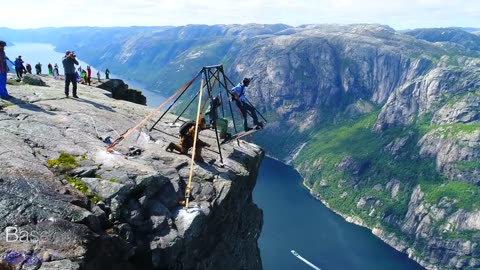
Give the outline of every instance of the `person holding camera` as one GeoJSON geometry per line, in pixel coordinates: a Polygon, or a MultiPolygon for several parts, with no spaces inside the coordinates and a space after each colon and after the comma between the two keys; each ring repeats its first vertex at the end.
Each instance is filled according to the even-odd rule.
{"type": "Polygon", "coordinates": [[[62,60],[65,76],[65,94],[68,99],[69,95],[69,86],[71,82],[72,84],[72,88],[73,96],[74,98],[78,98],[77,93],[77,82],[75,72],[75,65],[79,64],[74,53],[68,50],[67,50],[65,55],[62,60]]]}

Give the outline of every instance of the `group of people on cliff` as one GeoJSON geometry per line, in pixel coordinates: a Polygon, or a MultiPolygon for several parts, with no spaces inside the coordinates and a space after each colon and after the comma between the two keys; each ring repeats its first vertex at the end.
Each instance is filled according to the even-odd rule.
{"type": "MultiPolygon", "coordinates": [[[[92,71],[90,66],[87,66],[86,70],[82,69],[80,65],[77,72],[74,66],[79,64],[74,53],[68,50],[62,59],[62,63],[64,67],[65,81],[65,94],[68,98],[69,94],[68,88],[72,83],[73,97],[77,97],[76,88],[78,82],[87,85],[91,85],[91,79],[92,71]],[[72,75],[72,70],[73,72],[73,78],[72,75]]],[[[32,67],[28,62],[25,66],[21,55],[15,58],[15,61],[12,61],[7,57],[5,52],[6,42],[0,40],[0,98],[7,99],[11,97],[6,89],[7,79],[7,73],[10,71],[8,63],[9,63],[15,68],[16,78],[17,80],[21,80],[25,74],[32,74],[32,67]]],[[[56,62],[53,66],[50,62],[47,66],[49,75],[51,75],[56,79],[60,79],[60,70],[56,62]]],[[[39,61],[34,67],[37,75],[42,75],[42,65],[39,61]]],[[[109,79],[110,73],[108,67],[105,71],[105,75],[106,79],[109,79]]],[[[97,79],[99,83],[101,80],[100,71],[97,71],[97,79]]]]}
{"type": "MultiPolygon", "coordinates": [[[[195,138],[197,139],[194,159],[198,161],[204,161],[201,155],[202,149],[211,145],[199,139],[198,134],[200,131],[219,124],[217,109],[220,105],[220,99],[215,98],[208,113],[210,116],[210,125],[206,124],[205,118],[201,117],[198,126],[197,132],[195,133],[196,127],[196,123],[192,121],[181,127],[178,144],[170,143],[165,150],[170,151],[175,150],[185,155],[193,146],[195,138]]],[[[91,81],[91,69],[88,65],[85,71],[80,65],[76,70],[75,66],[79,64],[74,51],[67,50],[62,60],[63,68],[64,66],[65,87],[64,92],[67,99],[70,94],[70,84],[72,84],[72,96],[78,99],[77,90],[77,82],[90,85],[91,81]]],[[[241,83],[231,89],[232,100],[235,102],[243,117],[244,131],[247,132],[254,129],[248,126],[248,114],[252,117],[254,126],[257,130],[263,128],[263,122],[259,122],[255,109],[247,100],[245,94],[252,79],[244,78],[241,83]]],[[[9,61],[5,54],[4,48],[7,44],[3,41],[0,41],[0,98],[9,98],[6,88],[6,75],[8,71],[7,61],[9,61]]],[[[15,65],[17,77],[21,78],[24,71],[31,74],[31,67],[27,63],[27,68],[23,67],[23,61],[20,55],[15,61],[15,65]]],[[[48,68],[49,75],[53,75],[55,79],[59,77],[58,65],[49,63],[48,68]]],[[[41,65],[39,62],[35,67],[37,74],[41,74],[41,65]]],[[[105,73],[106,79],[109,79],[110,72],[107,67],[105,73]]],[[[100,73],[98,70],[97,75],[98,81],[100,81],[100,73]]]]}

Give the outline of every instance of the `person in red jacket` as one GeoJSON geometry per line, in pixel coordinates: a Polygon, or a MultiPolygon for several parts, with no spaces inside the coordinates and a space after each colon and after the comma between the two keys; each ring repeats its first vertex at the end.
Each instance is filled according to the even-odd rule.
{"type": "Polygon", "coordinates": [[[91,70],[90,66],[87,65],[87,80],[89,87],[91,84],[91,70]]]}
{"type": "Polygon", "coordinates": [[[49,63],[47,67],[48,67],[48,69],[49,75],[53,75],[53,67],[51,63],[49,63]]]}

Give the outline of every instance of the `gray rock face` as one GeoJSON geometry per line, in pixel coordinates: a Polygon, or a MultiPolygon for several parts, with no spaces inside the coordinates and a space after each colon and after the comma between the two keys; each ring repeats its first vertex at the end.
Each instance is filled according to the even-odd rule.
{"type": "MultiPolygon", "coordinates": [[[[466,94],[473,89],[480,87],[480,79],[475,69],[466,69],[462,70],[449,68],[436,68],[416,81],[406,84],[400,88],[391,96],[383,107],[375,128],[379,130],[394,126],[411,124],[417,115],[421,116],[433,108],[437,103],[442,102],[442,99],[451,98],[455,95],[462,94],[466,94]]],[[[454,105],[448,104],[437,113],[435,118],[434,123],[442,123],[446,121],[453,121],[456,116],[457,122],[474,121],[478,121],[478,98],[472,97],[465,97],[454,105]],[[441,114],[448,114],[448,112],[455,113],[444,120],[440,120],[441,114]],[[465,98],[467,98],[469,105],[461,108],[465,103],[465,98]]]]}
{"type": "MultiPolygon", "coordinates": [[[[257,241],[262,227],[262,213],[253,202],[251,193],[254,188],[258,169],[264,153],[254,144],[228,145],[222,147],[225,167],[203,163],[195,164],[189,208],[185,208],[179,203],[185,199],[185,191],[189,175],[190,157],[164,151],[168,142],[176,140],[177,129],[160,123],[165,133],[156,132],[148,134],[156,139],[151,139],[142,131],[126,139],[111,153],[106,151],[107,145],[99,139],[108,136],[116,137],[128,127],[133,126],[152,110],[147,107],[107,98],[101,89],[80,85],[78,91],[80,99],[64,99],[62,82],[45,78],[50,87],[10,86],[9,91],[14,98],[0,113],[0,128],[2,135],[0,157],[0,255],[8,250],[31,251],[43,261],[41,269],[262,269],[257,241]],[[69,167],[59,158],[61,152],[75,160],[76,165],[69,167]],[[130,145],[142,149],[141,155],[127,156],[130,145]],[[25,87],[32,87],[30,91],[25,91],[25,87]]],[[[202,139],[215,146],[215,134],[208,130],[201,133],[202,139]]],[[[202,154],[207,161],[217,157],[213,149],[202,154]]],[[[173,116],[168,114],[167,121],[173,121],[173,116]]]]}
{"type": "Polygon", "coordinates": [[[30,74],[26,73],[23,78],[23,82],[30,85],[42,86],[46,86],[46,83],[42,80],[40,76],[30,74]]]}
{"type": "Polygon", "coordinates": [[[453,212],[454,210],[448,202],[438,205],[430,205],[424,201],[424,194],[419,187],[416,187],[412,194],[406,216],[402,226],[402,230],[415,237],[415,242],[413,248],[419,250],[423,253],[428,254],[428,260],[421,258],[415,258],[431,269],[436,269],[435,265],[439,264],[461,269],[468,266],[473,267],[468,264],[475,264],[475,260],[465,259],[475,255],[479,243],[474,239],[467,240],[455,239],[441,239],[436,236],[434,223],[447,217],[447,222],[442,223],[440,230],[446,233],[456,230],[467,230],[476,231],[480,230],[480,211],[466,212],[461,210],[453,212]]]}
{"type": "Polygon", "coordinates": [[[480,130],[471,132],[462,132],[455,135],[455,137],[445,137],[445,132],[448,132],[448,128],[445,128],[427,133],[419,142],[420,150],[420,155],[424,157],[433,157],[436,161],[437,169],[450,179],[474,184],[478,185],[480,182],[480,168],[478,167],[465,166],[464,164],[468,164],[470,162],[473,164],[480,162],[480,154],[478,150],[480,146],[480,130]]]}
{"type": "Polygon", "coordinates": [[[139,91],[133,89],[129,89],[128,85],[121,80],[117,79],[110,79],[98,85],[98,87],[106,90],[112,93],[112,97],[115,99],[125,100],[133,102],[139,104],[146,105],[146,97],[139,91]]]}
{"type": "Polygon", "coordinates": [[[407,126],[413,124],[418,117],[423,117],[430,112],[433,116],[430,124],[434,127],[418,141],[421,157],[436,158],[438,170],[452,180],[459,180],[471,183],[478,184],[480,170],[462,165],[469,162],[480,162],[478,149],[480,142],[480,131],[474,128],[479,122],[479,98],[475,91],[480,85],[480,77],[474,68],[457,69],[447,68],[436,68],[417,80],[398,89],[389,99],[382,109],[375,126],[376,130],[380,131],[397,126],[407,126]],[[462,129],[455,124],[465,124],[472,125],[472,129],[462,129]]]}

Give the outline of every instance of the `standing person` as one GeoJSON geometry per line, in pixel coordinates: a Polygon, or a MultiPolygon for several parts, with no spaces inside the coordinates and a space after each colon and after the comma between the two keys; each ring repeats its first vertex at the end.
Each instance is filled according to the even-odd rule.
{"type": "Polygon", "coordinates": [[[73,96],[74,98],[78,98],[77,93],[77,82],[75,72],[75,65],[79,64],[77,60],[76,59],[76,55],[71,52],[72,51],[67,50],[65,55],[62,60],[65,76],[65,94],[68,99],[69,95],[69,86],[71,82],[72,84],[72,88],[73,96]]]}
{"type": "Polygon", "coordinates": [[[101,82],[100,75],[100,71],[97,71],[97,76],[98,82],[101,82]]]}
{"type": "Polygon", "coordinates": [[[105,72],[105,75],[106,79],[109,79],[109,76],[110,72],[108,68],[107,68],[105,72]]]}
{"type": "Polygon", "coordinates": [[[254,124],[257,128],[263,128],[263,123],[258,121],[258,118],[255,110],[253,106],[246,101],[245,93],[249,85],[251,80],[248,78],[244,78],[238,85],[231,89],[232,94],[237,106],[241,111],[243,117],[244,123],[244,130],[247,131],[252,130],[252,128],[248,127],[248,123],[247,119],[248,113],[246,112],[250,112],[250,113],[254,122],[254,124]]]}
{"type": "Polygon", "coordinates": [[[56,62],[54,66],[53,73],[54,79],[58,79],[59,73],[59,71],[57,63],[56,62]]]}
{"type": "Polygon", "coordinates": [[[87,80],[89,87],[91,84],[91,70],[90,66],[87,65],[87,80]]]}
{"type": "MultiPolygon", "coordinates": [[[[195,121],[190,121],[183,124],[180,128],[180,132],[179,143],[177,144],[170,142],[165,151],[173,152],[175,150],[183,154],[188,154],[188,150],[193,146],[195,135],[195,121]]],[[[201,162],[205,161],[201,155],[202,147],[210,147],[211,145],[199,139],[198,134],[201,130],[207,129],[206,120],[202,116],[198,127],[196,148],[195,151],[194,160],[201,162]]]]}
{"type": "Polygon", "coordinates": [[[8,67],[6,62],[8,59],[5,54],[4,47],[6,46],[6,42],[0,40],[0,98],[5,99],[9,98],[10,97],[6,88],[7,78],[8,67]]]}
{"type": "Polygon", "coordinates": [[[41,73],[41,66],[42,66],[40,62],[38,62],[35,66],[37,76],[38,75],[42,74],[41,73]]]}
{"type": "Polygon", "coordinates": [[[48,74],[51,75],[53,74],[53,67],[51,63],[49,63],[47,67],[48,69],[48,74]]]}
{"type": "Polygon", "coordinates": [[[21,57],[22,56],[18,56],[15,60],[14,65],[15,63],[15,69],[17,77],[17,78],[21,79],[22,77],[24,67],[23,65],[23,61],[21,57]]]}
{"type": "Polygon", "coordinates": [[[32,74],[31,70],[32,72],[32,68],[30,64],[28,62],[26,66],[27,73],[32,74]]]}
{"type": "Polygon", "coordinates": [[[23,74],[27,74],[27,70],[24,65],[23,62],[22,60],[21,69],[21,74],[23,78],[23,74]]]}

